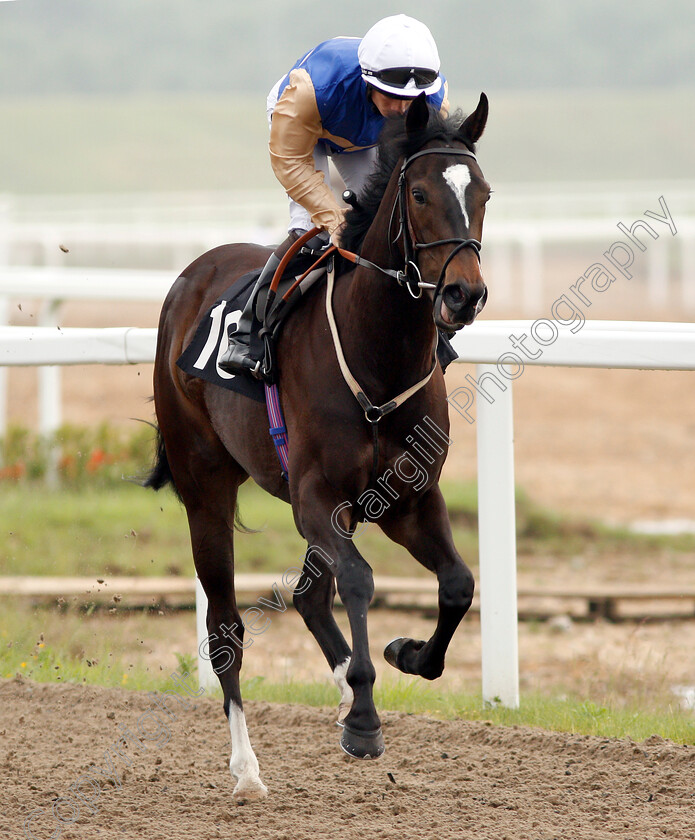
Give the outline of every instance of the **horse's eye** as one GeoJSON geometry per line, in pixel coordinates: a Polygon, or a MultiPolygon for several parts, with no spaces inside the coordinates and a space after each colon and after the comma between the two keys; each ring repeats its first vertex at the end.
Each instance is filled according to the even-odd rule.
{"type": "Polygon", "coordinates": [[[424,193],[419,188],[413,188],[412,193],[413,197],[418,204],[424,204],[426,200],[424,193]]]}

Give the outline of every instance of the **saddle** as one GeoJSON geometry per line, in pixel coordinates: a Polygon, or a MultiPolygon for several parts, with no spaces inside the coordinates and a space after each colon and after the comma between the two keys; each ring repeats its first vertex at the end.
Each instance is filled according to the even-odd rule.
{"type": "Polygon", "coordinates": [[[268,289],[260,290],[256,301],[254,324],[249,338],[253,358],[263,355],[262,378],[268,385],[276,382],[276,359],[275,348],[280,331],[287,317],[308,292],[325,278],[330,261],[340,260],[337,249],[329,243],[322,247],[312,248],[309,244],[320,230],[315,228],[301,236],[292,244],[281,260],[268,289]]]}
{"type": "Polygon", "coordinates": [[[260,291],[257,298],[250,341],[252,349],[258,349],[257,356],[266,355],[267,374],[260,380],[250,375],[228,373],[219,366],[219,360],[226,350],[228,343],[228,336],[234,332],[262,269],[257,269],[242,276],[215,301],[201,320],[192,339],[177,361],[177,366],[188,374],[244,395],[259,402],[267,402],[263,385],[272,383],[275,377],[275,347],[282,327],[287,317],[304,297],[326,276],[326,260],[317,263],[318,255],[311,250],[301,253],[304,243],[299,239],[291,248],[280,263],[269,289],[260,291]]]}

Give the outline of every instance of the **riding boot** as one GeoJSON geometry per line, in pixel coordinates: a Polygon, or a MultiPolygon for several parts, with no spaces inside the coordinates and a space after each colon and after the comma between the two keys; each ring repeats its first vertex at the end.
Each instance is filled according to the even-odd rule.
{"type": "Polygon", "coordinates": [[[220,359],[219,365],[223,370],[234,374],[248,372],[255,376],[259,376],[262,358],[254,358],[250,346],[250,340],[254,319],[257,319],[256,306],[259,292],[269,286],[284,254],[303,232],[292,230],[285,241],[278,246],[268,259],[257,280],[241,315],[235,331],[230,335],[228,348],[220,359]]]}
{"type": "Polygon", "coordinates": [[[261,361],[250,357],[250,341],[251,331],[255,316],[255,307],[258,294],[261,289],[270,285],[276,269],[280,263],[280,259],[273,252],[262,270],[257,280],[241,315],[235,331],[229,336],[229,343],[226,351],[219,361],[219,366],[227,372],[236,374],[248,371],[255,375],[259,373],[261,361]]]}

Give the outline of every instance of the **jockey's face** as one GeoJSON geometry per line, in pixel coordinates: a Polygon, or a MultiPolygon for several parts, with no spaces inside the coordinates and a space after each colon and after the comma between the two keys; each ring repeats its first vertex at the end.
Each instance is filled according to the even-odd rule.
{"type": "Polygon", "coordinates": [[[372,87],[371,94],[371,98],[374,105],[382,116],[386,118],[405,114],[413,99],[397,98],[388,95],[372,87]]]}

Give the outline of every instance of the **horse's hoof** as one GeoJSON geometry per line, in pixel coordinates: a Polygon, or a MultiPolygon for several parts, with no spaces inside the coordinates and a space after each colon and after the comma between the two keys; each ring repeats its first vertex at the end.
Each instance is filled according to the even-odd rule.
{"type": "Polygon", "coordinates": [[[340,742],[340,746],[346,754],[354,758],[365,759],[379,758],[384,752],[385,746],[381,728],[371,731],[357,731],[344,724],[340,742]]]}
{"type": "Polygon", "coordinates": [[[421,673],[415,665],[414,658],[426,642],[402,637],[393,640],[388,644],[384,650],[384,656],[387,662],[395,668],[403,673],[417,675],[421,673]],[[411,659],[410,668],[407,662],[407,657],[411,659]]]}
{"type": "Polygon", "coordinates": [[[384,657],[389,664],[398,670],[403,670],[398,661],[399,654],[404,646],[409,640],[409,639],[402,637],[393,640],[384,648],[384,657]]]}
{"type": "Polygon", "coordinates": [[[412,675],[417,675],[429,680],[437,679],[443,673],[444,659],[433,661],[420,655],[426,644],[424,641],[400,637],[390,642],[384,650],[384,656],[387,662],[401,672],[412,675]]]}
{"type": "Polygon", "coordinates": [[[249,778],[245,779],[241,777],[233,790],[233,797],[239,803],[264,800],[268,795],[268,791],[266,787],[259,778],[249,778]]]}

